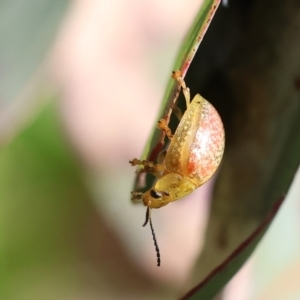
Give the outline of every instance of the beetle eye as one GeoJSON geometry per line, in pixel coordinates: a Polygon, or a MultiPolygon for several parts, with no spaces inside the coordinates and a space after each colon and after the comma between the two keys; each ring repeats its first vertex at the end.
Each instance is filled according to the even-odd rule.
{"type": "Polygon", "coordinates": [[[159,192],[154,191],[152,188],[150,191],[150,196],[155,199],[158,199],[162,197],[162,194],[159,192]]]}

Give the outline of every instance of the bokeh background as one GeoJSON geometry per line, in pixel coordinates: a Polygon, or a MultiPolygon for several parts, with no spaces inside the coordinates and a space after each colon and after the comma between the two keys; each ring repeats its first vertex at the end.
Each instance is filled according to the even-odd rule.
{"type": "MultiPolygon", "coordinates": [[[[135,170],[128,163],[129,159],[140,156],[157,118],[157,113],[179,46],[201,4],[197,0],[156,1],[146,2],[134,0],[100,1],[92,0],[62,1],[32,0],[26,1],[14,0],[0,2],[0,268],[0,298],[5,300],[42,299],[173,299],[179,296],[203,243],[210,202],[210,196],[214,180],[197,190],[193,196],[153,212],[153,220],[162,258],[162,265],[158,270],[150,228],[142,228],[145,216],[145,207],[129,203],[135,170]]],[[[266,299],[300,299],[300,290],[297,280],[300,270],[299,206],[300,180],[298,175],[287,199],[267,234],[249,261],[222,292],[222,299],[229,300],[266,299]]]]}

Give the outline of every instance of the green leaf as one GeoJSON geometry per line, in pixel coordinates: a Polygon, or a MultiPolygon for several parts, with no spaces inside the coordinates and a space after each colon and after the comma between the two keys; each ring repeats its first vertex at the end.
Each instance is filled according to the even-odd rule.
{"type": "Polygon", "coordinates": [[[215,104],[223,119],[227,138],[225,153],[214,191],[206,233],[204,246],[187,284],[186,295],[195,299],[210,299],[218,293],[239,269],[252,253],[268,226],[265,220],[273,221],[278,203],[287,193],[291,185],[300,162],[300,110],[299,93],[293,66],[298,63],[299,57],[293,53],[295,48],[300,49],[296,33],[291,37],[289,32],[293,32],[294,20],[300,15],[289,16],[289,22],[285,22],[287,9],[294,11],[294,4],[281,2],[274,12],[270,13],[266,22],[265,16],[270,11],[266,1],[262,6],[254,5],[246,12],[237,4],[229,9],[223,9],[221,17],[214,19],[214,31],[207,32],[211,42],[203,45],[201,54],[191,67],[189,75],[199,81],[200,76],[205,78],[204,83],[198,83],[198,91],[215,104]],[[231,55],[217,56],[218,63],[209,64],[207,57],[216,58],[212,55],[202,55],[216,48],[216,55],[221,55],[218,49],[223,49],[226,45],[231,49],[231,55]],[[234,24],[233,11],[237,20],[247,20],[237,33],[237,27],[231,28],[229,24],[234,24]],[[263,54],[271,53],[275,49],[282,50],[272,57],[263,54]],[[205,64],[209,71],[200,73],[199,68],[205,64]],[[283,49],[282,40],[289,36],[283,49]],[[260,18],[255,18],[259,14],[260,18]]]}
{"type": "MultiPolygon", "coordinates": [[[[278,159],[277,167],[273,174],[282,174],[282,176],[273,176],[264,194],[269,211],[264,219],[258,227],[243,241],[232,251],[230,255],[209,274],[196,286],[192,289],[184,296],[180,299],[194,299],[209,300],[213,298],[228,282],[250,256],[270,225],[274,219],[288,191],[293,180],[300,162],[300,154],[298,149],[300,149],[300,136],[299,132],[300,124],[300,107],[294,111],[294,117],[288,129],[287,136],[284,149],[288,151],[282,151],[278,159]]],[[[197,268],[201,268],[200,263],[197,268]]]]}
{"type": "MultiPolygon", "coordinates": [[[[204,246],[202,251],[188,282],[185,296],[181,299],[194,299],[209,300],[219,293],[252,253],[273,220],[292,182],[300,161],[300,125],[299,80],[294,66],[298,64],[299,58],[294,49],[299,49],[299,40],[294,29],[297,9],[295,4],[282,2],[271,13],[267,1],[246,10],[244,6],[233,3],[227,11],[223,10],[223,14],[212,35],[215,42],[207,45],[206,52],[216,52],[193,62],[188,75],[198,81],[197,90],[216,105],[224,122],[227,139],[224,159],[218,177],[213,197],[204,246]],[[296,11],[294,16],[286,18],[288,12],[296,11]],[[199,66],[203,66],[204,60],[207,71],[201,71],[199,66]],[[199,84],[199,78],[205,78],[205,82],[199,84]],[[216,60],[209,65],[210,57],[216,60]],[[241,29],[237,24],[242,24],[241,29]]],[[[164,147],[159,141],[159,134],[156,130],[147,145],[143,158],[156,158],[158,152],[164,147]]],[[[171,81],[167,90],[164,105],[171,106],[177,90],[171,81]]],[[[147,177],[146,187],[143,186],[142,173],[136,179],[136,190],[143,191],[152,186],[154,180],[147,177]]],[[[182,47],[183,51],[189,48],[187,38],[182,47]]],[[[167,114],[168,106],[164,106],[162,110],[167,114]]],[[[175,69],[179,68],[176,60],[175,69]]]]}

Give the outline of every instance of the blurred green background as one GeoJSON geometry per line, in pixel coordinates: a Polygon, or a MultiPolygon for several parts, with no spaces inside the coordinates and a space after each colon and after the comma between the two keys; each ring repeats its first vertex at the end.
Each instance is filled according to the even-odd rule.
{"type": "MultiPolygon", "coordinates": [[[[129,198],[135,171],[129,166],[128,160],[140,155],[152,128],[177,50],[199,7],[199,0],[145,3],[141,1],[77,1],[15,0],[0,2],[0,261],[0,299],[9,300],[62,299],[174,299],[180,294],[178,286],[183,286],[203,244],[208,213],[211,183],[198,190],[196,199],[189,198],[156,211],[153,220],[162,255],[162,267],[158,270],[155,263],[155,253],[149,228],[142,229],[145,215],[144,207],[131,205],[129,198]]],[[[288,197],[271,228],[251,259],[225,289],[222,296],[224,300],[277,299],[299,299],[300,292],[297,280],[299,272],[299,180],[298,176],[288,197]]]]}

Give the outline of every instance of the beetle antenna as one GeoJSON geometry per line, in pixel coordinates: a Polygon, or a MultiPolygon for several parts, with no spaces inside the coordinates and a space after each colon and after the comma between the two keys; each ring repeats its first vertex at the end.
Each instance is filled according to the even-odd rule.
{"type": "Polygon", "coordinates": [[[160,253],[158,245],[155,234],[151,219],[150,217],[150,226],[152,233],[154,243],[157,256],[157,266],[160,266],[160,261],[161,263],[160,257],[160,253]]]}
{"type": "Polygon", "coordinates": [[[156,238],[155,232],[152,223],[151,216],[151,212],[148,206],[147,208],[146,215],[146,219],[143,225],[143,227],[147,225],[148,221],[150,222],[150,226],[153,238],[154,243],[157,256],[157,266],[160,266],[161,261],[160,258],[160,253],[158,245],[156,238]]]}
{"type": "Polygon", "coordinates": [[[142,227],[145,227],[147,224],[149,220],[150,211],[149,207],[147,207],[146,214],[146,216],[144,224],[143,223],[142,227]]]}

